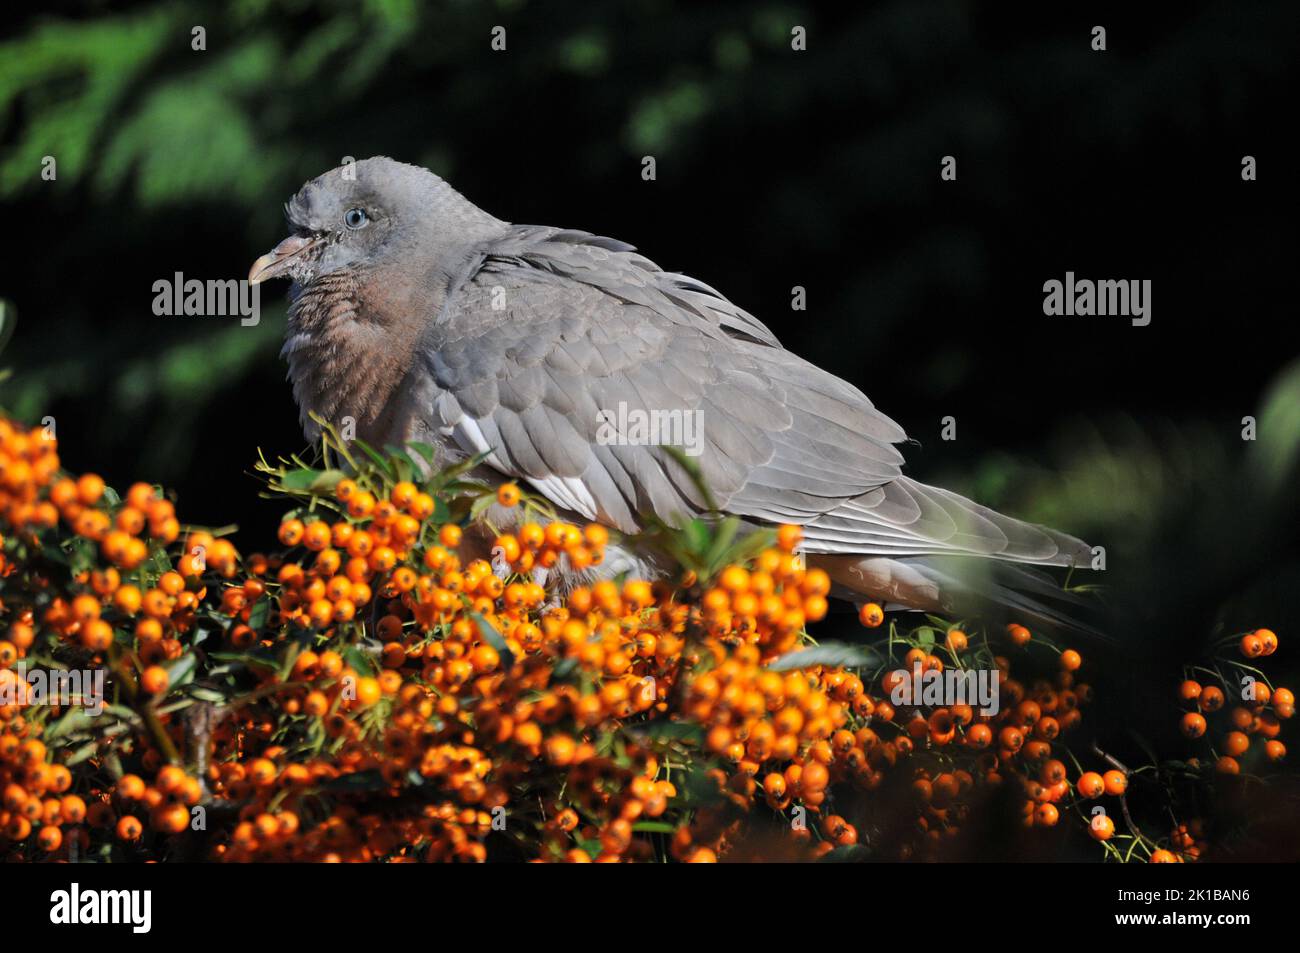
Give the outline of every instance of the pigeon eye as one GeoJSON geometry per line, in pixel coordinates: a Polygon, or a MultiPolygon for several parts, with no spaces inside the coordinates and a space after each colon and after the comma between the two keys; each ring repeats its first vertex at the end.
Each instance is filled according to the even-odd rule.
{"type": "Polygon", "coordinates": [[[347,227],[354,230],[362,228],[368,223],[369,219],[367,214],[364,209],[354,207],[350,209],[345,213],[344,220],[347,227]]]}

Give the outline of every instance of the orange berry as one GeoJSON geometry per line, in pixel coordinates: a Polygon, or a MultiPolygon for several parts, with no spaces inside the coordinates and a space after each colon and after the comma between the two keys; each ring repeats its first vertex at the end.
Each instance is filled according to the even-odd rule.
{"type": "Polygon", "coordinates": [[[113,595],[114,606],[125,615],[132,616],[141,609],[142,593],[136,586],[127,584],[119,587],[113,595]]]}
{"type": "Polygon", "coordinates": [[[54,825],[48,825],[43,827],[38,834],[38,844],[44,852],[51,853],[57,851],[63,842],[63,836],[59,827],[54,825]]]}
{"type": "Polygon", "coordinates": [[[546,741],[546,756],[551,763],[558,766],[566,766],[572,762],[576,749],[576,745],[568,735],[554,735],[546,741]]]}
{"type": "Polygon", "coordinates": [[[83,624],[99,618],[101,610],[100,601],[95,597],[88,594],[82,594],[73,599],[71,608],[74,618],[83,624]]]}
{"type": "Polygon", "coordinates": [[[987,724],[979,723],[970,727],[965,735],[967,744],[975,748],[980,749],[988,747],[992,742],[992,730],[987,724]]]}
{"type": "Polygon", "coordinates": [[[1213,712],[1221,709],[1225,702],[1225,697],[1223,691],[1216,686],[1211,685],[1203,688],[1198,699],[1198,703],[1201,710],[1205,712],[1213,712]]]}
{"type": "Polygon", "coordinates": [[[376,500],[370,492],[363,490],[357,490],[347,502],[347,512],[354,518],[361,519],[371,515],[376,506],[376,500]]]}
{"type": "Polygon", "coordinates": [[[125,499],[127,504],[135,510],[144,512],[156,498],[154,487],[147,483],[137,482],[128,489],[125,499]]]}
{"type": "Polygon", "coordinates": [[[520,526],[517,535],[522,546],[533,551],[540,549],[545,544],[545,531],[539,524],[530,522],[520,526]]]}
{"type": "Polygon", "coordinates": [[[1181,727],[1182,733],[1189,738],[1200,738],[1205,734],[1207,727],[1206,718],[1197,712],[1188,712],[1182,717],[1181,727]]]}
{"type": "Polygon", "coordinates": [[[750,577],[749,571],[740,566],[732,565],[725,568],[719,578],[719,585],[724,589],[733,593],[748,592],[750,577]]]}
{"type": "Polygon", "coordinates": [[[1272,630],[1266,628],[1262,628],[1255,631],[1254,635],[1260,640],[1263,650],[1262,654],[1267,656],[1273,654],[1276,650],[1279,644],[1277,636],[1272,630]]]}
{"type": "Polygon", "coordinates": [[[308,609],[308,618],[314,627],[322,629],[328,626],[334,617],[334,605],[327,599],[321,598],[312,601],[308,609]]]}
{"type": "Polygon", "coordinates": [[[797,525],[783,524],[777,528],[777,546],[786,552],[793,552],[802,540],[803,536],[802,527],[797,525]]]}
{"type": "Polygon", "coordinates": [[[320,653],[319,661],[320,675],[325,678],[336,678],[342,673],[344,666],[344,660],[340,654],[332,650],[320,653]]]}
{"type": "Polygon", "coordinates": [[[76,482],[76,493],[78,501],[84,505],[91,506],[100,500],[105,488],[104,481],[97,475],[92,473],[81,476],[76,482]]]}
{"type": "Polygon", "coordinates": [[[279,774],[279,770],[273,761],[265,757],[255,759],[248,765],[247,774],[248,780],[257,787],[267,787],[274,783],[279,774]]]}
{"type": "Polygon", "coordinates": [[[361,707],[369,707],[374,704],[380,699],[382,692],[379,682],[375,678],[367,677],[357,678],[355,689],[357,705],[361,707]]]}
{"type": "Polygon", "coordinates": [[[408,510],[419,495],[419,490],[414,484],[408,481],[401,481],[394,485],[390,493],[390,502],[400,510],[408,510]]]}
{"type": "Polygon", "coordinates": [[[519,487],[514,483],[508,482],[500,485],[497,490],[496,497],[499,504],[505,507],[513,507],[517,505],[521,498],[521,492],[519,487]]]}
{"type": "Polygon", "coordinates": [[[143,832],[143,827],[139,820],[131,815],[126,815],[119,820],[116,829],[117,836],[124,841],[133,842],[139,839],[143,832]]]}
{"type": "Polygon", "coordinates": [[[1099,798],[1106,788],[1102,775],[1095,772],[1085,772],[1078,778],[1077,789],[1081,797],[1089,799],[1099,798]]]}
{"type": "Polygon", "coordinates": [[[278,538],[281,544],[292,547],[298,545],[304,537],[304,527],[302,521],[295,519],[290,519],[282,522],[278,531],[278,538]]]}
{"type": "Polygon", "coordinates": [[[319,552],[330,546],[332,541],[332,529],[324,520],[318,520],[306,525],[302,534],[302,543],[309,550],[319,552]]]}
{"type": "Polygon", "coordinates": [[[1250,743],[1247,735],[1239,731],[1232,731],[1227,734],[1224,741],[1224,750],[1229,756],[1238,757],[1247,751],[1250,743]]]}
{"type": "Polygon", "coordinates": [[[169,685],[169,675],[165,669],[157,665],[153,665],[146,668],[142,673],[140,679],[140,684],[143,691],[150,695],[159,695],[166,691],[169,685]]]}
{"type": "Polygon", "coordinates": [[[84,821],[87,813],[87,807],[85,801],[77,795],[65,795],[60,802],[60,813],[64,823],[78,824],[84,821]]]}
{"type": "Polygon", "coordinates": [[[179,791],[186,784],[187,776],[183,768],[174,764],[168,764],[160,768],[155,779],[155,785],[160,791],[170,794],[179,791]]]}
{"type": "Polygon", "coordinates": [[[820,761],[809,761],[804,767],[799,779],[800,791],[804,794],[823,791],[829,783],[830,777],[828,770],[820,761]]]}
{"type": "Polygon", "coordinates": [[[1052,759],[1045,762],[1040,769],[1039,776],[1041,782],[1046,786],[1050,786],[1058,783],[1066,778],[1067,771],[1064,763],[1056,759],[1052,759]]]}
{"type": "Polygon", "coordinates": [[[1102,814],[1097,814],[1091,820],[1089,826],[1089,833],[1092,838],[1098,841],[1107,841],[1113,836],[1115,829],[1114,822],[1109,816],[1102,814]]]}
{"type": "Polygon", "coordinates": [[[150,819],[152,827],[159,832],[173,834],[179,833],[187,829],[190,823],[190,813],[184,803],[161,804],[151,812],[150,819]]]}
{"type": "Polygon", "coordinates": [[[116,792],[121,798],[134,801],[143,798],[146,788],[145,782],[137,775],[131,774],[125,774],[117,781],[116,792]]]}
{"type": "Polygon", "coordinates": [[[1113,796],[1120,796],[1127,790],[1127,778],[1125,774],[1118,770],[1108,770],[1103,776],[1104,785],[1106,793],[1113,796]]]}
{"type": "Polygon", "coordinates": [[[485,643],[476,646],[470,655],[470,662],[477,674],[486,674],[495,670],[500,665],[500,656],[496,649],[485,643]]]}
{"type": "Polygon", "coordinates": [[[870,628],[874,628],[880,626],[884,620],[884,613],[882,607],[872,601],[861,606],[859,613],[859,619],[862,625],[870,628]]]}

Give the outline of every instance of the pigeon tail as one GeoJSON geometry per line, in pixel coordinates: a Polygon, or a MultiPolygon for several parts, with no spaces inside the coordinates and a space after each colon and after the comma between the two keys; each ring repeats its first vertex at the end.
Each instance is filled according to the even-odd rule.
{"type": "Polygon", "coordinates": [[[826,570],[834,585],[833,594],[859,603],[865,600],[880,602],[886,609],[923,611],[955,618],[979,618],[1043,626],[1057,630],[1075,632],[1108,641],[1109,636],[1082,619],[1089,601],[1080,592],[1063,587],[1054,577],[1041,570],[1004,561],[965,556],[926,555],[895,558],[879,556],[808,556],[809,564],[826,570]]]}

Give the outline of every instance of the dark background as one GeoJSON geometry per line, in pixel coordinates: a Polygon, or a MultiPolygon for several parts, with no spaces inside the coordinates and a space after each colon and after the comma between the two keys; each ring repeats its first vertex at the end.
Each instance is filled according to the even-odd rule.
{"type": "Polygon", "coordinates": [[[20,315],[0,404],[29,420],[54,415],[65,463],[121,486],[141,477],[176,488],[182,518],[214,526],[238,521],[243,549],[269,544],[278,508],[260,500],[250,470],[259,447],[272,456],[304,445],[279,353],[284,285],[265,286],[262,325],[247,329],[234,318],[154,317],[152,283],[161,277],[238,278],[284,234],[280,206],[302,182],[352,156],[383,154],[429,166],[484,208],[510,221],[572,226],[629,240],[664,267],[701,277],[769,324],[787,346],[857,384],[915,437],[909,471],[1024,517],[1051,523],[1108,547],[1106,630],[1132,705],[1113,710],[1117,723],[1154,719],[1172,726],[1167,688],[1147,699],[1144,673],[1174,671],[1212,636],[1270,624],[1286,639],[1300,624],[1295,465],[1300,438],[1300,369],[1296,362],[1295,154],[1285,151],[1293,121],[1300,27],[1295,2],[1130,4],[667,2],[242,2],[85,4],[7,10],[0,56],[0,185],[8,242],[0,288],[20,315]],[[1082,278],[1151,279],[1154,320],[1142,329],[1122,317],[1044,317],[1042,283],[1070,270],[1082,278]],[[41,156],[58,158],[58,181],[39,180],[41,156]],[[808,51],[790,50],[790,26],[807,27],[808,51]],[[942,156],[957,157],[958,181],[939,181],[942,156]],[[940,417],[957,417],[958,440],[939,440],[940,417]],[[1259,440],[1241,441],[1242,416],[1258,417],[1259,440]],[[1241,181],[1242,156],[1256,156],[1259,181],[1241,181]],[[793,285],[807,288],[808,311],[789,310],[793,285]],[[1108,51],[1090,50],[1092,26],[1106,26],[1108,51]],[[656,156],[658,181],[641,180],[641,156],[656,156]],[[490,30],[507,27],[507,52],[491,51],[490,30]],[[207,51],[190,50],[192,26],[207,28],[207,51]]]}

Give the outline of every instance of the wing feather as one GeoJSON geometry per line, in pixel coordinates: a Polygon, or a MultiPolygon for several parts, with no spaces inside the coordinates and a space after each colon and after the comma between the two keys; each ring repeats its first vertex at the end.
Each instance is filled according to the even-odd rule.
{"type": "Polygon", "coordinates": [[[483,262],[458,288],[420,343],[412,373],[421,415],[414,429],[440,435],[464,455],[492,451],[486,463],[513,478],[525,480],[556,505],[627,531],[637,530],[647,512],[672,522],[701,511],[706,503],[692,479],[664,446],[604,438],[601,413],[697,414],[702,433],[697,464],[722,508],[754,521],[801,523],[809,553],[898,555],[973,554],[1040,563],[1061,563],[1082,557],[1081,541],[1004,516],[943,489],[925,486],[901,475],[903,430],[856,388],[783,349],[763,324],[699,280],[663,271],[623,242],[572,230],[519,226],[484,251],[483,262]]]}

